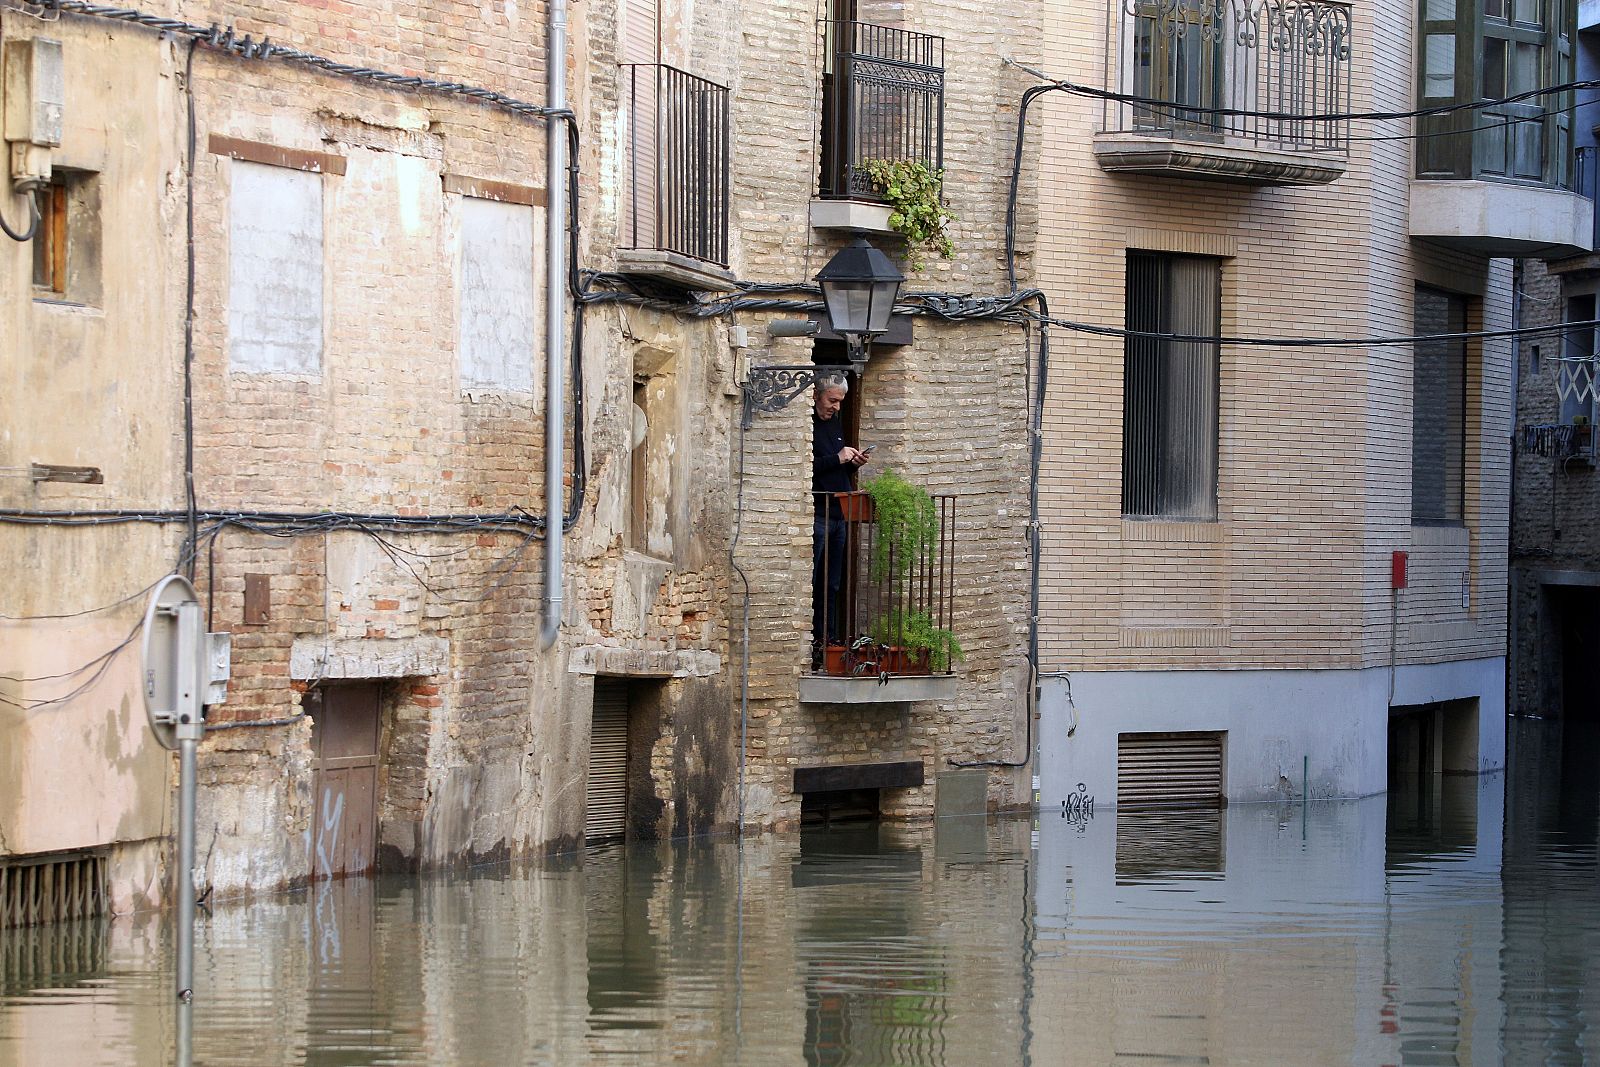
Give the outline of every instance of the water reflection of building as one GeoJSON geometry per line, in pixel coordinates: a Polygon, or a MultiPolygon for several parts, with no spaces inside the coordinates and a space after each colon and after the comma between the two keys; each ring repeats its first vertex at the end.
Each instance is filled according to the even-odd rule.
{"type": "Polygon", "coordinates": [[[1497,1063],[1502,981],[1502,907],[1498,884],[1503,803],[1500,778],[1449,778],[1445,797],[1426,797],[1396,822],[1398,845],[1385,851],[1387,815],[1383,799],[1320,805],[1250,805],[1175,817],[1125,814],[1073,824],[1054,817],[1041,819],[1035,867],[1042,872],[1033,892],[1037,929],[1029,991],[1033,1062],[1104,1065],[1124,1057],[1170,1058],[1172,1062],[1293,1062],[1301,1064],[1497,1063]],[[1423,1049],[1451,1049],[1446,1059],[1419,1058],[1423,1049]]]}

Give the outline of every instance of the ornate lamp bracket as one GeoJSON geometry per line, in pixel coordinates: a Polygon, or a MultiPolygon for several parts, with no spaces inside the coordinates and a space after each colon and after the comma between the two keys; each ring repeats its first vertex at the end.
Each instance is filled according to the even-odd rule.
{"type": "Polygon", "coordinates": [[[815,382],[819,371],[836,369],[809,365],[790,366],[789,365],[750,367],[743,391],[744,401],[743,428],[750,429],[755,411],[774,412],[785,407],[815,382]]]}

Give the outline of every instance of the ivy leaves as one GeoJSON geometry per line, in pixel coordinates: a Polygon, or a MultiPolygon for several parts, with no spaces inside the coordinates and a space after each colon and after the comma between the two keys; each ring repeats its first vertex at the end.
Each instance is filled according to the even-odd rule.
{"type": "Polygon", "coordinates": [[[943,168],[933,169],[920,160],[899,160],[873,159],[863,162],[863,170],[887,201],[891,209],[889,226],[908,240],[908,267],[915,272],[923,269],[925,252],[933,252],[948,260],[955,252],[949,234],[949,224],[957,220],[941,200],[943,168]]]}

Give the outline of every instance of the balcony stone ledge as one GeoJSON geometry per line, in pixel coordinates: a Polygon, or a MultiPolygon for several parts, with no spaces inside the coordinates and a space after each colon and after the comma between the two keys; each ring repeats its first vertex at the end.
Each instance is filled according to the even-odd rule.
{"type": "Polygon", "coordinates": [[[955,675],[895,675],[882,682],[877,676],[859,677],[807,674],[801,676],[799,699],[803,703],[855,704],[952,700],[958,695],[958,682],[955,675]]]}
{"type": "Polygon", "coordinates": [[[1581,255],[1593,249],[1593,203],[1580,194],[1564,189],[1507,182],[1476,180],[1418,180],[1410,182],[1409,233],[1414,238],[1489,257],[1554,259],[1581,255]]]}
{"type": "Polygon", "coordinates": [[[844,199],[812,199],[809,208],[809,220],[812,228],[819,231],[894,237],[899,236],[889,225],[891,210],[888,205],[872,201],[844,199]]]}
{"type": "Polygon", "coordinates": [[[1332,152],[1289,152],[1229,142],[1192,141],[1151,134],[1118,132],[1096,135],[1093,148],[1101,169],[1114,173],[1135,173],[1253,185],[1314,186],[1332,183],[1347,171],[1346,157],[1332,152]]]}
{"type": "Polygon", "coordinates": [[[619,273],[650,277],[687,290],[714,292],[726,292],[734,290],[736,278],[732,271],[709,262],[668,250],[636,248],[617,250],[617,269],[619,273]]]}

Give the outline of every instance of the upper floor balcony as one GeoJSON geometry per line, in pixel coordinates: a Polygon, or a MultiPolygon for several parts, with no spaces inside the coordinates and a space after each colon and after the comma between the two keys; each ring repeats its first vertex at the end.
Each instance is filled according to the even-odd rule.
{"type": "Polygon", "coordinates": [[[1538,89],[1572,82],[1576,5],[1515,0],[1429,0],[1421,11],[1419,57],[1419,108],[1449,108],[1416,120],[1416,179],[1410,186],[1409,230],[1413,237],[1486,256],[1557,258],[1580,254],[1594,248],[1593,204],[1576,190],[1582,177],[1574,170],[1572,91],[1540,95],[1538,89]]]}
{"type": "Polygon", "coordinates": [[[729,89],[665,64],[626,64],[621,67],[625,140],[624,194],[619,239],[618,268],[625,273],[645,275],[685,289],[727,290],[734,278],[729,269],[729,201],[730,123],[729,89]]]}
{"type": "Polygon", "coordinates": [[[955,627],[956,496],[932,495],[932,512],[912,522],[880,522],[867,492],[818,494],[818,514],[830,507],[844,536],[819,536],[816,544],[812,672],[801,677],[801,702],[856,703],[951,699],[956,695],[955,665],[962,654],[955,627]]]}
{"type": "Polygon", "coordinates": [[[823,23],[825,35],[819,197],[812,207],[812,222],[817,228],[887,233],[888,210],[865,169],[869,160],[920,161],[935,169],[943,166],[944,38],[854,20],[829,20],[823,23]]]}
{"type": "Polygon", "coordinates": [[[1346,169],[1349,145],[1349,120],[1315,118],[1351,111],[1351,19],[1348,5],[1320,0],[1115,0],[1111,14],[1107,88],[1125,98],[1104,102],[1103,131],[1095,137],[1094,152],[1102,169],[1265,185],[1317,185],[1335,181],[1346,169]]]}

